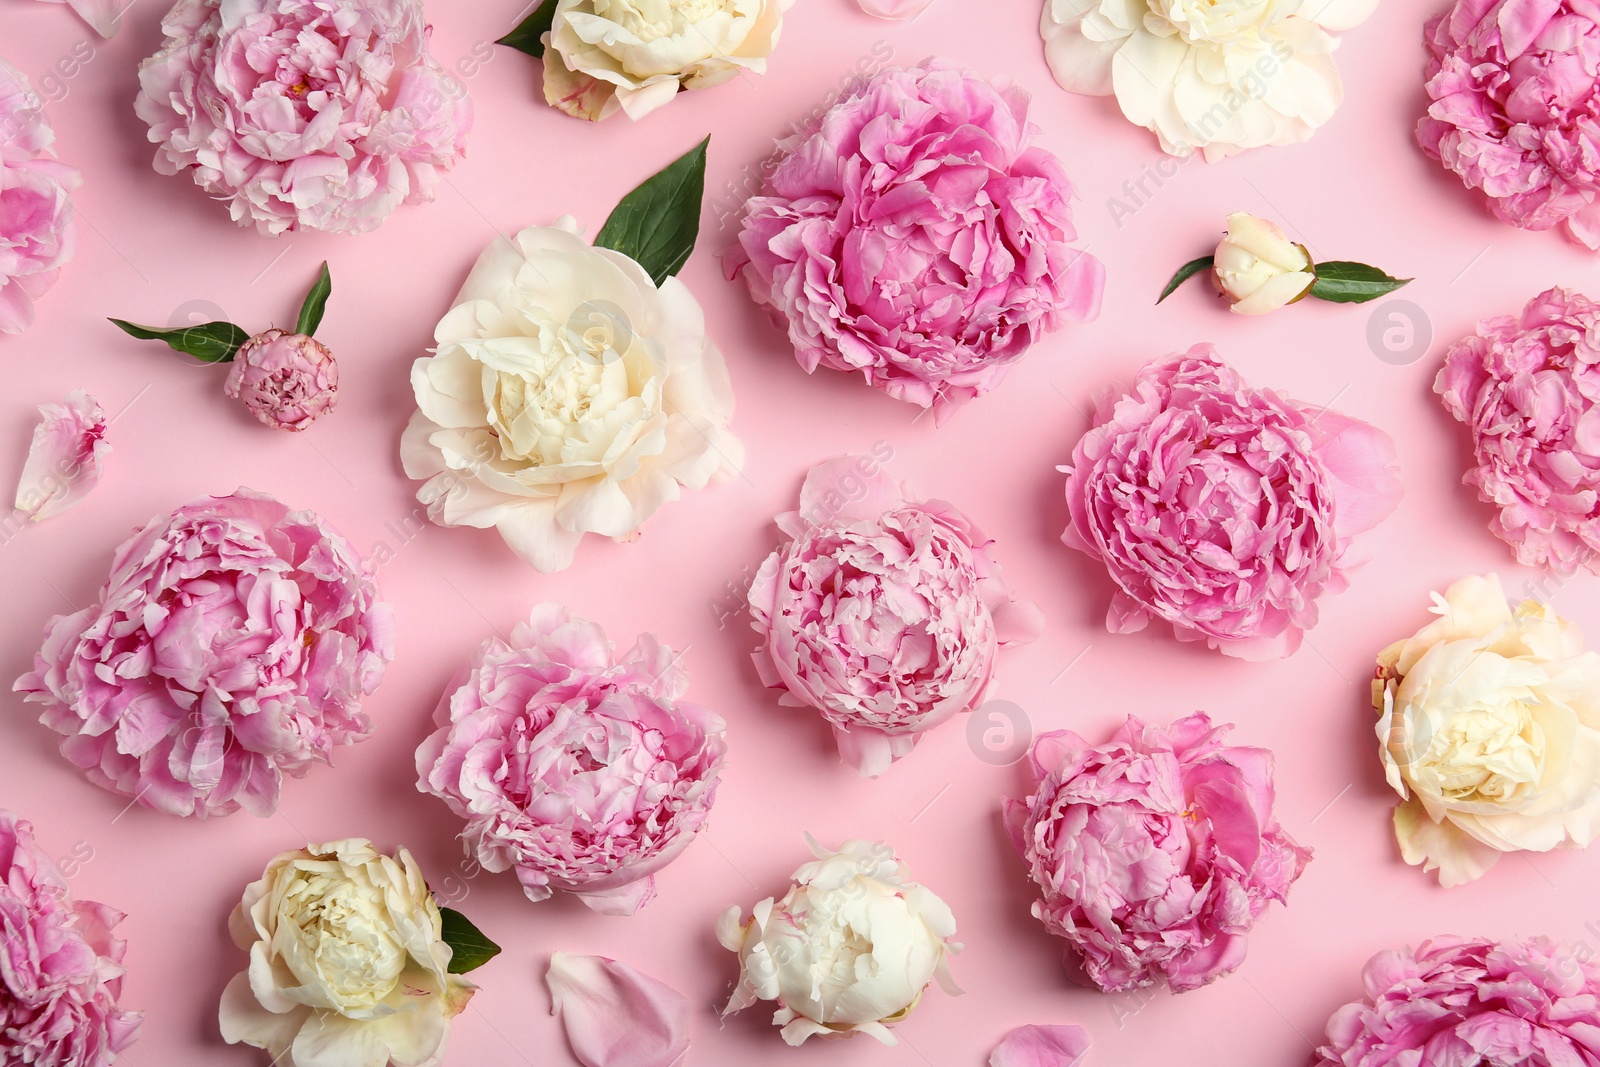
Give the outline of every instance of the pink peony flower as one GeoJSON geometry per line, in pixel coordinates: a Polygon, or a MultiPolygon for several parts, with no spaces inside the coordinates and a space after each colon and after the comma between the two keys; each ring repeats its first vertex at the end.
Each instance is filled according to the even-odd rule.
{"type": "Polygon", "coordinates": [[[1073,963],[1087,980],[1107,993],[1149,987],[1164,979],[1174,993],[1197,989],[1233,971],[1245,958],[1247,933],[1271,901],[1283,902],[1312,853],[1294,842],[1273,819],[1273,756],[1267,750],[1226,745],[1222,739],[1232,726],[1214,727],[1205,713],[1195,713],[1162,730],[1130,716],[1108,744],[1094,748],[1078,735],[1061,730],[1040,735],[1029,750],[1033,795],[1003,801],[1004,822],[1041,895],[1032,910],[1051,932],[1068,940],[1073,963]]]}
{"type": "Polygon", "coordinates": [[[1600,306],[1578,293],[1555,287],[1530,300],[1519,317],[1499,316],[1479,322],[1476,333],[1451,346],[1433,386],[1447,410],[1470,430],[1477,465],[1463,476],[1463,483],[1477,488],[1480,500],[1500,507],[1490,529],[1513,548],[1519,563],[1571,573],[1581,564],[1600,570],[1595,554],[1600,548],[1600,367],[1600,306]]]}
{"type": "Polygon", "coordinates": [[[271,498],[243,489],[228,497],[203,498],[153,521],[117,550],[109,579],[90,608],[51,620],[32,670],[14,688],[46,706],[41,721],[63,736],[62,752],[94,782],[157,810],[180,815],[223,815],[243,808],[262,817],[274,812],[284,774],[300,778],[315,761],[330,762],[333,747],[366,739],[373,729],[360,698],[375,691],[393,652],[391,611],[378,600],[374,578],[348,543],[311,511],[292,511],[271,498]]]}
{"type": "Polygon", "coordinates": [[[44,114],[42,102],[19,70],[0,59],[0,333],[17,334],[28,328],[34,320],[34,301],[55,284],[62,266],[70,260],[76,247],[76,227],[69,194],[81,184],[80,172],[55,160],[50,150],[55,136],[44,114]]]}
{"type": "Polygon", "coordinates": [[[142,1014],[119,1008],[125,946],[110,933],[124,915],[99,903],[72,900],[65,878],[37,846],[30,823],[0,809],[0,939],[5,947],[0,959],[0,1064],[42,1067],[109,1067],[137,1036],[142,1014]]]}
{"type": "Polygon", "coordinates": [[[723,721],[706,709],[680,700],[688,685],[680,656],[646,633],[619,659],[601,628],[555,604],[541,604],[513,630],[510,642],[492,638],[480,647],[469,672],[442,700],[435,715],[440,727],[417,750],[418,790],[440,797],[467,825],[462,837],[483,867],[497,873],[514,867],[527,898],[541,902],[558,890],[572,892],[598,913],[631,915],[654,895],[654,874],[684,850],[708,819],[726,749],[723,721]]]}
{"type": "Polygon", "coordinates": [[[942,501],[917,502],[870,457],[852,455],[813,467],[802,488],[799,511],[778,516],[777,524],[789,539],[764,562],[747,595],[753,623],[765,643],[753,656],[764,684],[787,692],[781,702],[818,708],[831,725],[843,760],[874,778],[911,750],[923,732],[983,702],[999,646],[1033,640],[1043,625],[1036,605],[1012,600],[988,547],[993,543],[954,507],[942,501]]]}
{"type": "Polygon", "coordinates": [[[1337,413],[1285,400],[1272,392],[1252,388],[1206,344],[1149,364],[1140,371],[1130,394],[1103,399],[1066,472],[1071,523],[1062,537],[1065,544],[1103,561],[1117,588],[1106,623],[1112,632],[1136,632],[1154,615],[1171,623],[1181,641],[1203,641],[1229,655],[1256,661],[1285,656],[1298,649],[1304,630],[1316,625],[1318,596],[1344,588],[1352,538],[1391,514],[1402,495],[1393,443],[1381,430],[1337,413]]]}
{"type": "Polygon", "coordinates": [[[103,471],[104,456],[112,450],[106,438],[108,422],[105,412],[96,399],[80,389],[67,394],[64,403],[48,403],[39,406],[41,420],[34,430],[15,498],[15,508],[33,521],[41,521],[60,514],[77,504],[98,484],[103,471]]]}
{"type": "Polygon", "coordinates": [[[1521,1067],[1593,1067],[1600,1062],[1600,974],[1585,946],[1570,951],[1543,937],[1500,942],[1445,936],[1412,948],[1373,955],[1364,972],[1365,999],[1339,1008],[1327,1025],[1328,1044],[1317,1050],[1317,1067],[1390,1067],[1394,1065],[1517,1065],[1521,1067]]]}
{"type": "Polygon", "coordinates": [[[223,389],[228,398],[241,399],[257,420],[268,426],[289,431],[302,431],[335,407],[338,396],[338,367],[329,348],[310,337],[273,328],[251,338],[235,354],[223,389]]]}
{"type": "Polygon", "coordinates": [[[162,22],[164,48],[142,64],[136,110],[158,147],[154,168],[165,175],[190,170],[196,183],[214,197],[227,200],[233,220],[269,235],[301,229],[360,234],[378,227],[400,204],[432,200],[439,171],[451,169],[461,158],[473,115],[465,89],[428,55],[429,28],[418,0],[180,0],[162,22]]]}
{"type": "Polygon", "coordinates": [[[1447,13],[1428,22],[1425,35],[1429,56],[1426,91],[1432,103],[1415,133],[1424,152],[1458,175],[1469,188],[1482,189],[1495,216],[1518,227],[1540,231],[1563,224],[1570,236],[1593,249],[1600,248],[1600,207],[1595,204],[1600,178],[1600,9],[1580,0],[1458,0],[1447,13]]]}
{"type": "Polygon", "coordinates": [[[1067,319],[1083,322],[1098,315],[1104,271],[1099,261],[1069,245],[1076,236],[1069,207],[1073,189],[1056,157],[1030,144],[1035,129],[1027,122],[1028,95],[1017,89],[1001,89],[944,61],[930,60],[911,70],[891,68],[858,82],[811,127],[780,142],[781,155],[761,194],[749,201],[739,243],[726,261],[731,276],[742,274],[756,302],[769,306],[788,332],[802,367],[860,371],[869,383],[899,399],[934,409],[939,419],[998,385],[1006,371],[1044,333],[1067,319]]]}

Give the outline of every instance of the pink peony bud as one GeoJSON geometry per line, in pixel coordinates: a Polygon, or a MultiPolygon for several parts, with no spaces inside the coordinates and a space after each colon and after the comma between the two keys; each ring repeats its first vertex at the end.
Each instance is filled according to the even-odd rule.
{"type": "Polygon", "coordinates": [[[290,334],[280,329],[271,329],[251,338],[236,353],[224,389],[228,397],[241,400],[262,424],[289,431],[301,431],[336,405],[338,390],[338,368],[330,349],[307,335],[290,334]]]}

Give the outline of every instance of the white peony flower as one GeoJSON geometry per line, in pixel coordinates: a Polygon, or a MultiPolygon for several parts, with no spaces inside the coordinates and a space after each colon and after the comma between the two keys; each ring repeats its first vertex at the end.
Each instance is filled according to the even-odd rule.
{"type": "Polygon", "coordinates": [[[620,110],[635,120],[672,101],[680,89],[699,89],[721,84],[748,70],[761,75],[780,36],[783,14],[795,0],[558,0],[550,30],[545,36],[544,88],[547,102],[573,116],[591,120],[605,119],[620,110]]]}
{"type": "Polygon", "coordinates": [[[1186,157],[1200,149],[1211,162],[1249,148],[1302,142],[1330,118],[1343,99],[1342,81],[1331,54],[1339,41],[1329,33],[1357,26],[1375,10],[1377,0],[1044,0],[1041,28],[1048,62],[1059,84],[1072,93],[1114,96],[1127,119],[1156,133],[1165,152],[1186,157]]]}
{"type": "Polygon", "coordinates": [[[734,402],[722,355],[706,336],[703,312],[685,285],[673,276],[657,287],[640,265],[621,253],[587,244],[569,217],[551,227],[525,228],[512,242],[500,238],[481,255],[452,308],[436,328],[434,356],[417,359],[410,375],[418,407],[402,438],[401,457],[407,476],[426,482],[417,494],[437,525],[497,528],[509,546],[541,572],[566,569],[585,533],[630,540],[648,517],[686,488],[698,488],[734,476],[743,461],[743,447],[727,428],[734,402]]]}
{"type": "Polygon", "coordinates": [[[937,979],[950,994],[959,994],[948,972],[948,956],[962,947],[948,940],[955,934],[955,921],[947,905],[927,888],[907,880],[908,872],[887,845],[861,840],[848,841],[835,853],[806,837],[816,859],[795,871],[794,884],[780,901],[769,898],[756,905],[748,922],[743,922],[740,908],[731,906],[718,920],[717,937],[723,946],[739,954],[742,976],[723,1013],[727,1015],[765,999],[779,1003],[774,1019],[788,1045],[799,1045],[813,1035],[866,1032],[889,1046],[897,1043],[889,1027],[909,1015],[930,983],[937,979]]]}
{"type": "Polygon", "coordinates": [[[1580,631],[1545,605],[1529,600],[1510,610],[1497,577],[1465,577],[1435,599],[1436,621],[1380,653],[1372,700],[1380,716],[1377,732],[1388,782],[1402,798],[1393,820],[1405,861],[1437,871],[1447,887],[1480,878],[1503,852],[1585,847],[1600,834],[1600,654],[1584,651],[1580,631]]]}
{"type": "Polygon", "coordinates": [[[1214,253],[1214,276],[1218,290],[1231,303],[1233,312],[1248,315],[1265,314],[1299,300],[1309,292],[1316,279],[1311,258],[1305,247],[1289,240],[1278,226],[1267,220],[1237,212],[1228,216],[1226,234],[1214,253]]]}
{"type": "Polygon", "coordinates": [[[223,994],[219,1016],[223,1039],[266,1049],[281,1067],[434,1067],[442,1062],[451,1019],[463,1010],[476,987],[447,971],[452,951],[441,939],[441,915],[413,858],[402,848],[392,858],[378,853],[367,840],[351,839],[280,854],[246,891],[229,924],[235,942],[251,954],[248,970],[234,977],[223,994]]]}

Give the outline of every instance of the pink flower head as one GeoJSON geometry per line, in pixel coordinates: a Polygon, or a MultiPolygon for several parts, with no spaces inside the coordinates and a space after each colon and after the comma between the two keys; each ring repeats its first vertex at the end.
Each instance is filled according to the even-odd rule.
{"type": "Polygon", "coordinates": [[[360,234],[378,227],[400,204],[432,200],[439,173],[461,159],[473,114],[463,86],[428,55],[429,28],[418,0],[180,0],[162,22],[165,45],[142,65],[136,109],[158,147],[154,168],[168,175],[188,170],[207,193],[228,202],[233,220],[270,235],[300,229],[360,234]]]}
{"type": "Polygon", "coordinates": [[[39,406],[41,421],[35,428],[15,497],[15,508],[34,521],[40,521],[60,514],[76,504],[99,483],[105,456],[112,448],[106,438],[108,422],[105,412],[96,399],[79,389],[68,394],[64,403],[48,403],[39,406]]]}
{"type": "Polygon", "coordinates": [[[435,714],[440,728],[417,749],[418,790],[440,797],[467,825],[462,837],[485,869],[498,872],[514,868],[528,899],[541,902],[558,890],[574,893],[596,912],[631,915],[654,895],[654,874],[686,848],[708,818],[726,750],[723,721],[705,708],[680,700],[688,685],[680,657],[650,634],[641,635],[632,650],[619,658],[601,628],[553,603],[535,606],[527,623],[518,623],[508,642],[495,638],[482,644],[466,677],[443,698],[435,714]]]}
{"type": "Polygon", "coordinates": [[[1222,739],[1232,726],[1214,727],[1205,713],[1194,713],[1164,730],[1130,717],[1108,744],[1096,747],[1064,730],[1039,735],[1029,753],[1033,795],[1004,801],[1004,822],[1040,893],[1032,912],[1051,932],[1066,939],[1081,975],[1103,991],[1118,992],[1165,983],[1176,993],[1196,989],[1234,970],[1245,958],[1247,933],[1271,901],[1283,902],[1311,856],[1273,820],[1273,756],[1267,750],[1226,745],[1222,739]]]}
{"type": "Polygon", "coordinates": [[[267,426],[290,431],[301,431],[335,407],[338,396],[338,366],[328,348],[312,338],[273,328],[253,337],[237,350],[223,389],[229,398],[241,399],[256,419],[267,426]]]}
{"type": "Polygon", "coordinates": [[[94,782],[162,812],[205,817],[244,809],[265,817],[275,810],[284,774],[300,778],[315,761],[330,762],[332,748],[365,739],[373,731],[360,699],[374,692],[393,653],[391,610],[379,601],[372,574],[348,543],[311,511],[292,511],[270,498],[242,488],[231,496],[201,499],[153,521],[117,550],[109,579],[90,608],[51,620],[33,668],[13,688],[45,706],[41,721],[63,736],[62,752],[94,782]]]}
{"type": "Polygon", "coordinates": [[[0,333],[17,334],[28,328],[34,320],[34,301],[55,284],[62,266],[71,259],[76,243],[76,228],[69,194],[81,184],[80,172],[55,160],[50,150],[55,138],[39,99],[19,70],[0,59],[0,333]]]}
{"type": "Polygon", "coordinates": [[[1338,1009],[1327,1025],[1327,1044],[1318,1050],[1316,1067],[1375,1067],[1490,1064],[1524,1067],[1592,1067],[1600,1061],[1600,972],[1585,951],[1565,949],[1543,936],[1499,943],[1483,939],[1441,937],[1411,949],[1380,952],[1367,963],[1363,976],[1366,998],[1338,1009]]]}
{"type": "Polygon", "coordinates": [[[1071,520],[1063,543],[1103,561],[1117,588],[1106,623],[1113,633],[1141,630],[1153,615],[1172,623],[1180,640],[1203,641],[1229,655],[1256,661],[1285,656],[1298,649],[1303,632],[1316,624],[1318,596],[1343,589],[1352,536],[1374,526],[1394,510],[1402,494],[1391,438],[1368,424],[1251,387],[1207,345],[1197,345],[1187,352],[1145,365],[1128,394],[1104,398],[1065,471],[1071,520]]]}
{"type": "Polygon", "coordinates": [[[818,122],[780,142],[781,155],[761,194],[749,202],[739,243],[726,260],[730,275],[742,274],[756,302],[769,306],[788,332],[802,367],[855,371],[893,397],[933,409],[938,419],[999,384],[1008,366],[1064,319],[1083,322],[1098,315],[1104,271],[1099,261],[1070,245],[1076,236],[1069,207],[1074,191],[1057,158],[1030,144],[1035,129],[1027,122],[1028,95],[1015,88],[1001,89],[944,61],[930,60],[911,70],[891,68],[857,82],[818,122]]]}
{"type": "Polygon", "coordinates": [[[124,916],[100,903],[72,900],[65,878],[37,846],[30,823],[0,809],[0,940],[5,946],[0,958],[0,1063],[44,1067],[109,1067],[137,1036],[142,1014],[119,1009],[125,945],[110,933],[124,916]]]}
{"type": "Polygon", "coordinates": [[[1600,367],[1600,306],[1578,293],[1555,287],[1530,300],[1519,317],[1499,316],[1480,322],[1475,333],[1451,346],[1433,386],[1447,410],[1470,430],[1477,465],[1466,473],[1463,482],[1477,488],[1480,500],[1500,507],[1490,529],[1513,548],[1519,563],[1572,573],[1580,563],[1599,570],[1595,555],[1600,549],[1600,367]]]}
{"type": "Polygon", "coordinates": [[[848,456],[822,463],[807,474],[798,511],[778,516],[777,525],[789,539],[764,562],[747,595],[753,624],[765,642],[753,657],[764,684],[785,691],[784,703],[817,707],[832,726],[843,759],[869,778],[883,774],[895,760],[909,754],[923,732],[981,703],[991,680],[998,647],[1036,638],[1043,622],[1033,603],[1013,601],[988,547],[993,543],[954,506],[939,500],[918,502],[870,456],[848,456]]]}
{"type": "Polygon", "coordinates": [[[1426,26],[1428,114],[1417,124],[1416,137],[1424,152],[1458,175],[1469,188],[1482,189],[1495,216],[1521,228],[1541,230],[1564,224],[1570,236],[1593,249],[1600,248],[1600,207],[1594,203],[1600,182],[1600,10],[1585,0],[1458,0],[1448,12],[1426,26]]]}

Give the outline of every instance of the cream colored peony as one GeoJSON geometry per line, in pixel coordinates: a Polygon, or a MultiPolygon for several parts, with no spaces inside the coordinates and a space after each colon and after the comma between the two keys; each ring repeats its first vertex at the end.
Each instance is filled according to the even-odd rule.
{"type": "Polygon", "coordinates": [[[1372,700],[1380,718],[1376,729],[1388,781],[1402,798],[1393,820],[1405,861],[1438,871],[1440,882],[1448,887],[1480,878],[1503,852],[1585,847],[1600,834],[1600,654],[1584,651],[1578,628],[1531,599],[1511,611],[1496,576],[1463,578],[1435,600],[1436,621],[1380,653],[1372,700]]]}
{"type": "Polygon", "coordinates": [[[402,438],[401,453],[406,474],[425,483],[417,493],[437,525],[497,528],[510,547],[541,572],[566,569],[585,533],[630,540],[645,520],[684,489],[732,478],[742,464],[743,447],[727,428],[734,402],[722,355],[706,336],[703,312],[686,286],[674,276],[657,287],[639,264],[621,253],[589,245],[567,217],[554,226],[525,228],[512,242],[500,238],[481,255],[451,310],[436,327],[434,355],[417,359],[410,374],[418,408],[402,438]]]}
{"type": "Polygon", "coordinates": [[[221,1001],[220,1024],[224,1040],[266,1049],[281,1067],[434,1067],[442,1062],[451,1019],[463,1010],[476,987],[446,971],[453,952],[441,939],[441,917],[414,859],[402,848],[392,858],[381,854],[365,839],[349,839],[280,854],[247,890],[229,922],[234,942],[250,953],[249,968],[229,982],[221,1001]]]}
{"type": "Polygon", "coordinates": [[[1214,253],[1214,276],[1217,288],[1230,303],[1234,312],[1247,315],[1265,314],[1299,300],[1307,294],[1316,280],[1310,255],[1304,246],[1289,240],[1279,227],[1270,221],[1236,211],[1228,216],[1226,234],[1214,253]]]}

